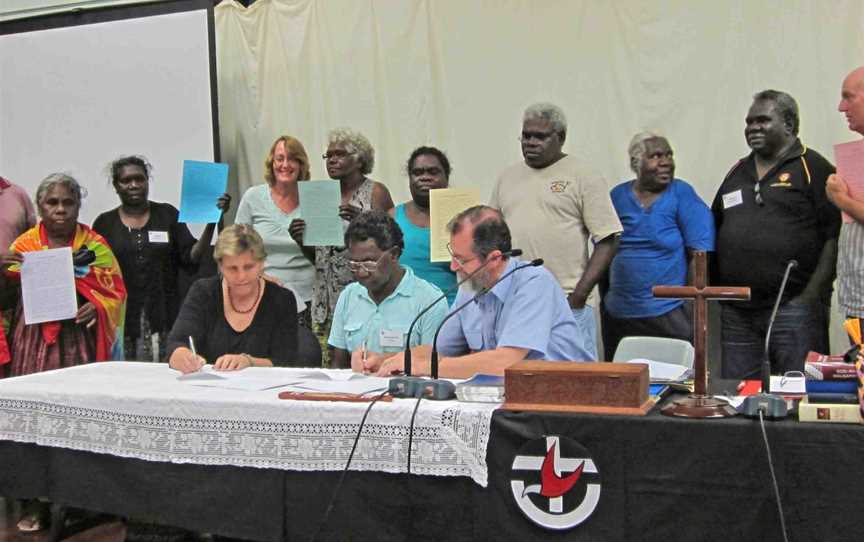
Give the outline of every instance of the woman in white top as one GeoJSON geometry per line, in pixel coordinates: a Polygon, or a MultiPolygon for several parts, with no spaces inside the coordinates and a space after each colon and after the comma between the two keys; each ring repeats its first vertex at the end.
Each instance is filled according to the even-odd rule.
{"type": "Polygon", "coordinates": [[[309,159],[303,144],[294,137],[283,135],[274,142],[265,161],[265,178],[268,184],[254,186],[248,189],[241,199],[234,222],[253,226],[263,239],[267,255],[264,265],[264,273],[295,293],[300,317],[300,323],[310,327],[310,313],[308,306],[311,299],[315,273],[314,265],[302,254],[301,248],[289,233],[289,226],[292,220],[300,217],[298,182],[310,179],[309,159]]]}

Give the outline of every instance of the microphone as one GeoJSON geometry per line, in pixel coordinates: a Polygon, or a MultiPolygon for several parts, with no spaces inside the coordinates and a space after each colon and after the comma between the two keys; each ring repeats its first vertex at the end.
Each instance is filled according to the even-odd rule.
{"type": "Polygon", "coordinates": [[[798,262],[793,259],[788,262],[772,312],[770,316],[765,339],[765,344],[761,370],[762,391],[758,394],[747,397],[741,407],[741,411],[744,416],[756,418],[760,417],[760,413],[767,419],[781,419],[787,416],[787,407],[786,402],[782,397],[770,393],[770,378],[771,368],[769,351],[770,347],[770,339],[773,326],[786,286],[791,270],[797,266],[798,262]]]}
{"type": "Polygon", "coordinates": [[[772,312],[770,316],[766,334],[761,378],[762,378],[762,388],[764,393],[770,393],[770,377],[771,367],[769,353],[771,333],[778,309],[785,290],[788,279],[792,269],[798,266],[798,262],[793,259],[788,262],[772,312]]]}
{"type": "Polygon", "coordinates": [[[432,344],[431,360],[431,376],[433,380],[438,380],[438,363],[437,340],[438,336],[446,321],[462,310],[470,304],[477,301],[481,297],[487,293],[495,286],[509,276],[518,271],[525,268],[539,266],[543,264],[543,258],[537,258],[527,263],[517,266],[497,279],[490,285],[481,289],[477,294],[454,310],[451,311],[442,321],[439,325],[434,336],[432,344]]]}
{"type": "MultiPolygon", "coordinates": [[[[485,268],[488,263],[492,261],[487,259],[483,264],[448,289],[438,298],[423,309],[414,319],[410,325],[405,339],[404,360],[404,372],[406,376],[411,376],[412,363],[411,359],[410,338],[414,327],[421,317],[434,306],[445,298],[451,293],[455,291],[463,284],[472,278],[483,269],[485,268]]],[[[523,251],[517,248],[502,252],[502,257],[520,256],[523,251]]]]}

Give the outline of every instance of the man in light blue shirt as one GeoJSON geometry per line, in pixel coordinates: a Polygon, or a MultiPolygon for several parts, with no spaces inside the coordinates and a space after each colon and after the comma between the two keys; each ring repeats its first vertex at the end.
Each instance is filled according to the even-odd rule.
{"type": "MultiPolygon", "coordinates": [[[[356,280],[343,289],[336,304],[328,342],[332,349],[331,358],[333,367],[349,367],[353,352],[359,363],[364,355],[385,357],[404,350],[406,334],[411,323],[420,312],[443,295],[440,289],[415,275],[411,269],[398,264],[404,246],[402,232],[393,218],[381,211],[367,211],[357,216],[350,224],[345,234],[345,241],[349,256],[349,264],[356,280]]],[[[442,300],[421,317],[415,326],[410,339],[410,346],[430,344],[437,328],[447,313],[447,300],[442,300]]]]}
{"type": "MultiPolygon", "coordinates": [[[[438,338],[439,352],[446,357],[439,359],[439,374],[446,377],[467,378],[477,373],[502,374],[508,366],[525,359],[590,361],[594,358],[577,343],[578,327],[564,293],[551,273],[542,267],[534,267],[503,254],[511,249],[510,232],[499,211],[487,206],[476,206],[460,213],[450,224],[450,239],[451,267],[461,279],[476,271],[475,275],[461,287],[453,306],[454,311],[467,302],[468,306],[446,322],[438,338]],[[521,265],[526,265],[493,286],[496,280],[521,265]]],[[[403,369],[403,356],[397,355],[386,360],[370,359],[365,366],[366,371],[383,375],[403,369]]],[[[430,345],[412,349],[415,374],[429,374],[430,345]]]]}

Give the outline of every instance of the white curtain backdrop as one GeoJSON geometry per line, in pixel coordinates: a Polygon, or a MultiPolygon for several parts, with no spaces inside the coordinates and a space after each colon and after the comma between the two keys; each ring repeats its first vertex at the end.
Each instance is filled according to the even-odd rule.
{"type": "Polygon", "coordinates": [[[476,185],[487,197],[498,172],[521,157],[517,138],[525,105],[546,100],[562,106],[570,122],[565,151],[586,153],[612,184],[630,176],[625,148],[632,134],[648,128],[666,134],[676,152],[678,175],[694,184],[708,202],[731,164],[748,152],[743,136],[743,119],[755,92],[769,87],[787,91],[797,99],[801,108],[803,141],[832,159],[831,144],[853,139],[836,107],[843,74],[864,62],[864,3],[859,0],[806,1],[694,0],[259,0],[247,8],[228,0],[216,7],[222,157],[232,166],[232,179],[240,192],[263,180],[263,159],[273,139],[284,132],[300,138],[311,156],[313,177],[326,178],[321,156],[329,129],[345,125],[362,131],[377,149],[373,177],[387,184],[397,202],[408,198],[404,163],[412,149],[421,144],[437,145],[448,153],[454,168],[453,185],[476,185]]]}
{"type": "MultiPolygon", "coordinates": [[[[259,0],[247,8],[231,0],[215,6],[222,158],[231,165],[231,184],[236,196],[263,179],[263,161],[272,141],[280,134],[296,135],[305,145],[312,161],[312,178],[327,178],[321,157],[329,129],[346,125],[365,133],[377,151],[372,177],[388,185],[396,203],[409,198],[404,162],[415,147],[426,143],[445,149],[453,166],[451,186],[477,186],[487,199],[497,175],[505,166],[522,159],[517,139],[524,107],[539,100],[561,105],[570,121],[565,151],[583,153],[607,176],[610,186],[630,177],[626,148],[633,134],[646,128],[667,135],[676,153],[677,175],[691,182],[709,205],[722,178],[734,162],[748,152],[743,136],[743,120],[754,93],[769,87],[789,92],[800,103],[802,141],[833,161],[832,144],[853,139],[836,107],[843,75],[864,62],[864,3],[860,0],[613,0],[259,0]]],[[[835,311],[831,335],[835,351],[846,342],[835,311]]]]}

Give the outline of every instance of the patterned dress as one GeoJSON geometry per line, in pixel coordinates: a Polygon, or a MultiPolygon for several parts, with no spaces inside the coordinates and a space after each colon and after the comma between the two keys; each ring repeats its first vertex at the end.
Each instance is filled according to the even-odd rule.
{"type": "MultiPolygon", "coordinates": [[[[313,287],[312,308],[312,319],[319,331],[326,337],[328,333],[336,303],[343,288],[354,280],[349,267],[346,246],[320,246],[316,247],[315,280],[313,287]]],[[[348,203],[357,207],[363,212],[372,209],[371,202],[374,182],[367,178],[353,193],[348,203]]],[[[343,230],[347,228],[348,222],[343,220],[343,230]]]]}

